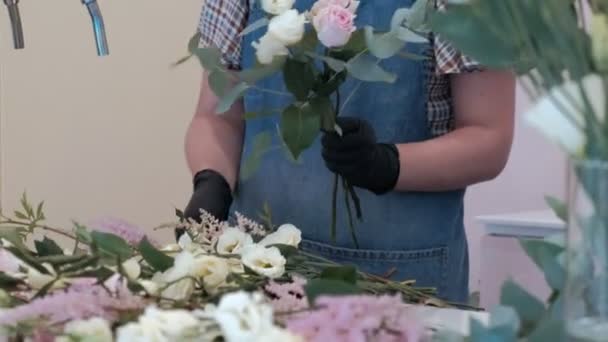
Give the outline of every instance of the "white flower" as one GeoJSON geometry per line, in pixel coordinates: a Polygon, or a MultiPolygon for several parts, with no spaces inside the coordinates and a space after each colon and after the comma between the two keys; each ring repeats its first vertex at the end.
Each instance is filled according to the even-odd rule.
{"type": "Polygon", "coordinates": [[[284,224],[279,227],[276,231],[268,235],[258,243],[263,246],[267,246],[277,244],[289,245],[297,248],[302,239],[301,236],[301,231],[291,224],[284,224]]]}
{"type": "Polygon", "coordinates": [[[269,22],[267,35],[271,35],[285,46],[289,46],[297,43],[303,38],[305,30],[306,16],[303,14],[298,13],[298,11],[294,9],[290,9],[277,16],[273,17],[269,22]]]}
{"type": "Polygon", "coordinates": [[[47,263],[43,263],[42,266],[47,270],[49,274],[45,274],[32,267],[28,267],[27,280],[28,284],[32,289],[39,290],[46,286],[46,285],[52,282],[53,283],[48,290],[53,290],[57,289],[64,288],[68,283],[65,278],[59,277],[61,278],[57,279],[57,275],[51,265],[47,263]]]}
{"type": "Polygon", "coordinates": [[[269,14],[278,15],[292,8],[296,0],[262,0],[261,2],[263,10],[269,14]]]}
{"type": "Polygon", "coordinates": [[[198,278],[202,278],[206,290],[212,292],[220,286],[225,283],[226,279],[230,272],[230,266],[226,260],[219,257],[207,255],[205,255],[195,258],[194,262],[192,275],[198,278]]]}
{"type": "Polygon", "coordinates": [[[2,272],[11,275],[19,272],[20,266],[23,265],[23,262],[12,254],[12,253],[5,249],[0,247],[0,272],[2,272]]]}
{"type": "MultiPolygon", "coordinates": [[[[140,277],[139,276],[141,272],[141,268],[138,261],[136,257],[133,257],[123,262],[121,266],[127,277],[131,280],[135,280],[140,277]]],[[[118,268],[115,266],[109,268],[115,272],[118,272],[118,268]]]]}
{"type": "MultiPolygon", "coordinates": [[[[110,325],[105,319],[96,317],[85,320],[79,320],[68,322],[64,328],[64,335],[67,335],[75,340],[85,342],[109,342],[113,341],[112,333],[110,325]]],[[[64,339],[56,339],[60,341],[64,339]]],[[[64,340],[68,341],[71,339],[66,339],[64,340]]]]}
{"type": "Polygon", "coordinates": [[[266,65],[272,63],[275,57],[280,56],[286,56],[289,52],[286,46],[281,42],[273,36],[269,34],[265,34],[258,42],[253,42],[252,45],[256,50],[256,57],[259,62],[266,65]]]}
{"type": "MultiPolygon", "coordinates": [[[[584,102],[578,84],[573,81],[569,81],[549,91],[548,95],[543,96],[525,115],[526,122],[537,129],[549,139],[557,143],[569,153],[573,155],[578,155],[582,153],[586,140],[584,133],[584,102]],[[556,106],[555,100],[560,104],[556,106]]],[[[604,120],[605,102],[603,82],[599,75],[592,74],[582,78],[582,86],[590,101],[594,114],[601,124],[604,120]]]]}
{"type": "Polygon", "coordinates": [[[161,310],[153,305],[146,308],[143,315],[139,317],[139,321],[129,323],[117,329],[117,342],[138,341],[168,341],[195,341],[200,340],[201,335],[200,322],[193,314],[185,310],[161,310]]]}
{"type": "Polygon", "coordinates": [[[173,266],[161,274],[158,274],[151,280],[160,283],[164,286],[172,283],[161,292],[161,297],[177,300],[183,300],[189,298],[194,290],[194,282],[192,278],[185,278],[191,276],[194,265],[194,256],[188,251],[183,251],[175,257],[173,266]]]}
{"type": "Polygon", "coordinates": [[[255,341],[256,337],[260,336],[274,328],[273,319],[272,307],[263,301],[264,297],[259,293],[251,294],[241,291],[224,295],[220,300],[218,307],[213,309],[207,308],[207,312],[212,316],[219,325],[223,333],[224,338],[229,342],[234,341],[255,341]]]}
{"type": "Polygon", "coordinates": [[[234,258],[228,258],[227,261],[229,265],[231,274],[232,273],[244,273],[244,267],[240,259],[234,258]]]}
{"type": "Polygon", "coordinates": [[[276,278],[282,276],[285,270],[286,259],[281,254],[279,250],[275,247],[266,248],[266,247],[258,245],[253,245],[248,247],[243,251],[242,258],[243,264],[251,269],[258,274],[262,275],[269,278],[276,278]]]}
{"type": "Polygon", "coordinates": [[[253,244],[253,240],[250,235],[234,227],[230,227],[225,229],[218,239],[216,247],[217,252],[221,255],[240,254],[243,248],[249,245],[253,244]]]}
{"type": "Polygon", "coordinates": [[[305,342],[304,338],[298,335],[296,335],[287,330],[275,327],[266,331],[265,331],[259,336],[255,339],[251,340],[253,342],[305,342]]]}
{"type": "Polygon", "coordinates": [[[160,288],[159,284],[158,283],[151,280],[140,280],[138,281],[139,285],[143,287],[146,293],[152,296],[158,296],[160,288]]]}

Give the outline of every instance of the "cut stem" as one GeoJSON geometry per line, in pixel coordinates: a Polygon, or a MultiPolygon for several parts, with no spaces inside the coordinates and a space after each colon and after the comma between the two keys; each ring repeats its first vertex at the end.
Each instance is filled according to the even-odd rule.
{"type": "Polygon", "coordinates": [[[337,173],[334,176],[333,192],[332,197],[332,213],[331,222],[330,235],[332,242],[336,243],[336,228],[337,206],[337,197],[338,185],[339,177],[337,173]]]}

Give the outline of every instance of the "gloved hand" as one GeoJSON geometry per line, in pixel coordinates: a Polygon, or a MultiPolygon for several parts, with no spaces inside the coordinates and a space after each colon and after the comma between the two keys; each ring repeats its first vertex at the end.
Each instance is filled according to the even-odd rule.
{"type": "MultiPolygon", "coordinates": [[[[194,190],[190,200],[184,211],[184,219],[192,219],[200,223],[201,221],[201,209],[207,212],[220,220],[227,220],[231,204],[233,200],[231,190],[229,185],[223,176],[217,172],[212,170],[204,170],[197,173],[193,179],[194,190]]],[[[175,231],[176,241],[185,232],[182,228],[175,231]]]]}
{"type": "Polygon", "coordinates": [[[395,145],[378,143],[373,129],[368,122],[357,118],[339,117],[335,122],[342,130],[342,137],[335,132],[326,132],[322,138],[322,156],[328,169],[344,177],[351,185],[369,190],[378,195],[391,191],[395,186],[399,176],[400,168],[399,154],[395,145]]]}

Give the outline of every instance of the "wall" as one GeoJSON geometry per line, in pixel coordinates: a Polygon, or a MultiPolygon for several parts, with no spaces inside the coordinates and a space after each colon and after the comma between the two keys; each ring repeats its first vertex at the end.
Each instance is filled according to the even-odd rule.
{"type": "Polygon", "coordinates": [[[45,200],[50,221],[59,224],[68,224],[71,219],[87,220],[106,214],[122,217],[147,227],[173,219],[173,208],[184,206],[191,185],[183,154],[183,135],[196,104],[201,68],[194,62],[176,69],[170,68],[170,64],[185,54],[187,41],[196,30],[202,0],[160,1],[156,0],[100,1],[100,6],[106,22],[110,56],[101,58],[96,55],[90,19],[85,7],[78,1],[20,1],[25,37],[25,50],[13,50],[8,21],[4,6],[0,6],[0,98],[2,163],[1,196],[4,210],[12,210],[24,189],[32,199],[45,200]]]}
{"type": "MultiPolygon", "coordinates": [[[[185,52],[186,41],[197,25],[202,0],[161,1],[157,0],[99,1],[107,26],[110,56],[101,58],[96,56],[89,17],[79,1],[24,1],[20,3],[23,18],[26,49],[19,51],[12,50],[8,20],[3,7],[0,13],[0,92],[1,201],[6,211],[14,208],[21,193],[26,189],[31,199],[46,200],[49,220],[59,225],[68,224],[71,219],[86,220],[107,214],[121,217],[148,227],[173,219],[173,208],[183,206],[190,191],[189,175],[185,166],[182,147],[183,135],[195,106],[200,72],[196,62],[174,69],[168,66],[185,52]]],[[[544,206],[542,197],[546,193],[560,194],[563,188],[563,161],[559,153],[536,134],[518,122],[513,154],[505,171],[497,180],[471,188],[467,197],[467,225],[471,243],[472,288],[476,290],[479,277],[479,243],[481,227],[473,220],[476,215],[540,208],[544,206]]],[[[519,113],[529,104],[520,96],[519,113]]],[[[169,240],[170,231],[160,235],[169,240]]]]}

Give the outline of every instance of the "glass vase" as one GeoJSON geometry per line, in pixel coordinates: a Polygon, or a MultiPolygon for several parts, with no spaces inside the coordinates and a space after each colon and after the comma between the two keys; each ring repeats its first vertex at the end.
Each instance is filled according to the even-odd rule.
{"type": "Polygon", "coordinates": [[[564,312],[567,335],[569,341],[606,341],[608,337],[608,180],[608,162],[591,160],[575,160],[570,163],[571,167],[568,177],[568,222],[566,250],[566,279],[564,291],[564,312]]]}

